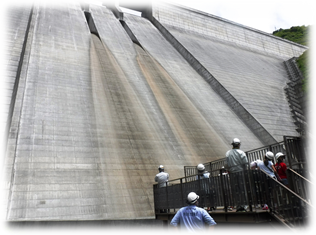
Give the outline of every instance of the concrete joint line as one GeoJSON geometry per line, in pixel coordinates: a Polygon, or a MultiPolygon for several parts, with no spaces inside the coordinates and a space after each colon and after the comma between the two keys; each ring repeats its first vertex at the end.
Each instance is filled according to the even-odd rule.
{"type": "MultiPolygon", "coordinates": [[[[30,14],[29,16],[24,38],[18,66],[14,85],[11,99],[7,121],[5,129],[5,133],[4,136],[6,144],[2,145],[1,151],[0,154],[1,161],[0,172],[0,183],[2,180],[2,175],[4,167],[5,157],[7,151],[8,141],[10,133],[11,126],[14,109],[20,78],[24,60],[25,53],[28,41],[29,33],[31,26],[32,18],[35,4],[35,0],[32,0],[32,4],[30,10],[30,14]]],[[[12,170],[11,180],[11,184],[9,185],[8,202],[7,206],[6,221],[8,218],[8,210],[10,207],[11,203],[12,189],[13,185],[12,183],[14,179],[15,165],[15,155],[14,153],[13,172],[12,170]]]]}
{"type": "Polygon", "coordinates": [[[9,130],[10,130],[13,113],[16,99],[19,82],[22,69],[27,42],[28,35],[30,27],[33,9],[32,7],[29,17],[28,22],[24,39],[22,48],[19,59],[19,62],[15,78],[15,80],[12,93],[10,105],[9,109],[9,113],[7,119],[7,123],[5,131],[5,136],[4,140],[5,142],[3,146],[5,150],[6,148],[8,138],[9,130]]]}
{"type": "Polygon", "coordinates": [[[217,92],[227,104],[241,119],[254,133],[262,142],[266,145],[272,144],[277,142],[271,134],[253,117],[223,85],[202,65],[175,37],[158,21],[153,17],[152,22],[153,24],[171,44],[186,60],[211,86],[215,92],[217,92]]]}

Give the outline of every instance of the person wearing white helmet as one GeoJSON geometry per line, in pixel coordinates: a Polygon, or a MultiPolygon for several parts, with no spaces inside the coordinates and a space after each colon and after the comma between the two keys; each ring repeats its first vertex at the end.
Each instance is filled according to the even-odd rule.
{"type": "MultiPolygon", "coordinates": [[[[277,176],[276,170],[274,167],[273,162],[274,156],[273,152],[269,151],[268,150],[265,154],[263,162],[259,162],[257,165],[259,169],[261,169],[272,178],[277,179],[276,174],[277,176]]],[[[269,209],[267,204],[264,204],[263,208],[261,209],[266,210],[268,210],[269,209]]],[[[273,183],[272,181],[268,181],[268,183],[270,186],[270,188],[273,188],[273,183]]],[[[273,191],[272,193],[274,193],[273,191]]]]}
{"type": "Polygon", "coordinates": [[[190,232],[196,232],[200,230],[202,230],[208,227],[210,228],[214,228],[213,226],[217,224],[211,216],[203,209],[197,206],[198,205],[199,195],[198,195],[194,192],[190,192],[187,197],[187,200],[188,206],[184,207],[181,208],[175,215],[171,221],[170,225],[175,227],[179,227],[190,232]]]}
{"type": "MultiPolygon", "coordinates": [[[[169,178],[169,174],[165,172],[165,169],[163,165],[160,165],[158,168],[159,172],[155,177],[155,182],[158,182],[158,186],[159,188],[166,187],[169,183],[168,184],[169,178]]],[[[165,235],[171,235],[171,233],[169,233],[168,226],[168,220],[163,220],[162,223],[162,227],[165,233],[165,235]]],[[[159,211],[162,213],[166,213],[168,211],[164,210],[159,211]]]]}
{"type": "Polygon", "coordinates": [[[258,165],[259,162],[263,162],[259,159],[258,160],[252,161],[250,164],[250,169],[255,170],[253,169],[257,169],[258,165]]]}
{"type": "MultiPolygon", "coordinates": [[[[210,191],[211,185],[209,180],[202,180],[205,179],[210,179],[210,173],[205,170],[205,168],[204,164],[201,163],[197,165],[198,176],[197,174],[196,179],[196,180],[201,179],[201,191],[200,189],[198,193],[201,195],[201,204],[204,205],[205,201],[205,199],[210,197],[210,191]]],[[[213,210],[209,207],[207,207],[207,209],[208,211],[213,210]]],[[[214,208],[215,210],[215,207],[211,207],[214,208]]]]}
{"type": "Polygon", "coordinates": [[[289,187],[289,185],[286,172],[287,171],[287,167],[285,163],[283,162],[285,158],[285,156],[282,152],[278,152],[275,156],[276,156],[277,163],[275,164],[275,168],[280,178],[282,183],[286,186],[289,187]]]}
{"type": "Polygon", "coordinates": [[[244,167],[244,165],[248,163],[248,160],[246,154],[245,155],[244,151],[240,150],[241,141],[237,138],[234,138],[231,143],[232,147],[233,145],[232,149],[226,152],[226,157],[228,170],[231,174],[232,173],[243,171],[244,167]]]}
{"type": "Polygon", "coordinates": [[[168,173],[164,172],[164,166],[162,165],[161,164],[158,168],[159,172],[155,177],[155,182],[158,182],[158,187],[166,187],[168,185],[169,175],[168,173]]]}
{"type": "MultiPolygon", "coordinates": [[[[252,188],[254,197],[256,197],[256,201],[259,201],[259,198],[261,198],[259,191],[260,191],[260,186],[261,182],[259,181],[258,176],[257,174],[253,174],[254,179],[253,182],[252,188]]],[[[252,161],[250,164],[250,169],[253,170],[257,170],[258,168],[258,164],[263,161],[259,159],[258,160],[252,161]]],[[[261,205],[257,203],[256,208],[260,208],[261,205]]],[[[264,209],[266,207],[264,206],[263,206],[264,209]]]]}
{"type": "Polygon", "coordinates": [[[271,177],[276,179],[276,170],[272,161],[274,158],[274,154],[270,151],[266,152],[263,163],[261,162],[257,163],[258,168],[262,169],[265,172],[271,177]]]}
{"type": "Polygon", "coordinates": [[[237,208],[236,212],[245,212],[246,210],[246,205],[247,197],[245,187],[244,188],[245,184],[243,173],[243,171],[246,166],[247,163],[248,165],[248,160],[246,155],[244,151],[240,150],[241,141],[237,138],[234,138],[231,143],[232,147],[232,149],[226,152],[226,159],[228,171],[231,176],[229,177],[231,182],[233,195],[236,201],[236,208],[237,208]]]}
{"type": "Polygon", "coordinates": [[[198,173],[197,180],[199,176],[200,178],[201,179],[209,178],[210,173],[205,170],[205,166],[203,164],[199,164],[198,163],[197,168],[198,173]]]}

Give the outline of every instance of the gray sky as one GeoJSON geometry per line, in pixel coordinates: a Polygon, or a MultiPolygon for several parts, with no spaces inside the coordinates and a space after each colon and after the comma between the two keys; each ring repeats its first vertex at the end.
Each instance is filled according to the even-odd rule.
{"type": "MultiPolygon", "coordinates": [[[[278,0],[280,1],[272,0],[231,0],[219,1],[197,0],[174,0],[172,1],[195,9],[196,9],[239,23],[268,33],[272,33],[275,30],[280,28],[287,29],[293,26],[298,26],[316,24],[316,0],[278,0]]],[[[0,0],[0,4],[1,4],[7,0],[0,0]]],[[[90,2],[94,2],[94,0],[89,0],[90,2]]]]}

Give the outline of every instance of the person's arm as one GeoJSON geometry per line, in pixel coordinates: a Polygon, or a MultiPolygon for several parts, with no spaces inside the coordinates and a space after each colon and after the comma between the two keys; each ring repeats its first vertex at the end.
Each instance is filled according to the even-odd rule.
{"type": "Polygon", "coordinates": [[[182,212],[178,211],[173,218],[170,223],[171,226],[177,228],[179,224],[180,220],[180,213],[182,212]]]}
{"type": "Polygon", "coordinates": [[[241,158],[242,160],[242,164],[247,164],[248,162],[248,160],[246,155],[242,150],[241,158]]]}
{"type": "Polygon", "coordinates": [[[275,174],[277,174],[277,170],[275,168],[273,164],[272,163],[271,167],[275,174]]]}
{"type": "Polygon", "coordinates": [[[277,178],[278,181],[281,181],[281,179],[278,173],[273,164],[272,163],[271,167],[274,173],[276,178],[277,178]]]}
{"type": "Polygon", "coordinates": [[[173,231],[175,235],[180,235],[180,233],[178,227],[176,227],[172,226],[173,231]]]}
{"type": "Polygon", "coordinates": [[[207,235],[212,235],[214,231],[215,225],[211,226],[209,226],[208,229],[207,235]]]}
{"type": "Polygon", "coordinates": [[[237,151],[239,152],[240,156],[239,162],[242,167],[244,170],[247,169],[247,165],[245,164],[248,164],[248,160],[246,154],[241,150],[237,151]]]}
{"type": "Polygon", "coordinates": [[[208,214],[205,210],[201,213],[203,213],[203,217],[204,221],[208,224],[209,227],[208,228],[207,235],[211,235],[214,231],[214,228],[216,224],[215,220],[211,217],[209,213],[208,214]]]}

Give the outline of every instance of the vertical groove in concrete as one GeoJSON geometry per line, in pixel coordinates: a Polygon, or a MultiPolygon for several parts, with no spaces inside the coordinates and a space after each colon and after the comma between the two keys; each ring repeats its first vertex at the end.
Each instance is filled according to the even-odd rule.
{"type": "MultiPolygon", "coordinates": [[[[215,92],[209,85],[214,78],[205,71],[206,66],[200,61],[195,70],[189,65],[196,62],[193,52],[188,63],[148,20],[140,17],[125,17],[128,27],[123,28],[120,22],[122,18],[121,14],[114,15],[107,7],[90,6],[92,21],[87,23],[82,8],[75,4],[60,7],[40,6],[32,24],[36,26],[32,32],[34,40],[28,40],[26,52],[30,54],[30,61],[24,61],[11,126],[6,168],[11,170],[14,163],[14,180],[6,179],[12,191],[8,216],[8,220],[15,221],[46,220],[85,220],[154,219],[153,207],[152,186],[158,165],[163,164],[172,179],[183,176],[183,166],[196,164],[222,158],[230,146],[229,141],[238,134],[242,135],[242,141],[249,150],[252,146],[260,147],[262,143],[242,121],[243,118],[248,119],[247,113],[239,118],[217,93],[223,93],[231,100],[231,95],[215,82],[215,92]],[[89,32],[87,24],[94,27],[89,32]],[[207,83],[203,76],[210,79],[207,83]]],[[[239,104],[232,103],[233,108],[239,108],[239,104]]],[[[250,58],[254,58],[260,55],[254,53],[250,58]]],[[[187,53],[185,48],[181,53],[187,53]]]]}
{"type": "Polygon", "coordinates": [[[11,126],[12,116],[13,114],[16,97],[17,90],[19,83],[22,68],[24,55],[25,55],[25,51],[29,32],[34,8],[35,0],[32,0],[31,7],[27,23],[27,26],[25,32],[23,43],[21,50],[20,56],[14,83],[11,100],[8,113],[5,129],[3,136],[3,138],[0,155],[0,183],[2,178],[2,173],[4,165],[5,158],[9,136],[11,126]]]}
{"type": "Polygon", "coordinates": [[[184,46],[175,38],[172,35],[168,30],[153,17],[153,21],[152,22],[157,28],[164,36],[176,49],[188,62],[211,86],[225,101],[234,111],[257,136],[265,145],[268,145],[277,142],[269,132],[238,102],[238,100],[233,97],[226,88],[222,86],[210,72],[204,68],[204,67],[184,46]]]}

